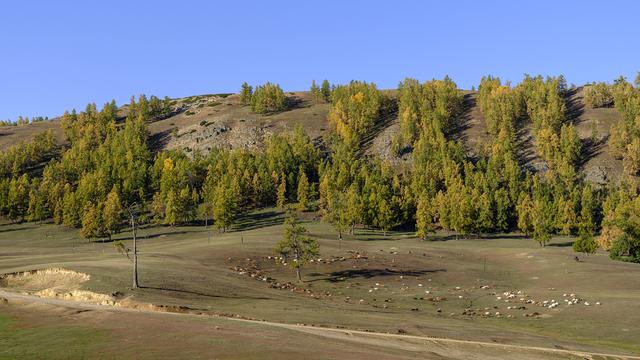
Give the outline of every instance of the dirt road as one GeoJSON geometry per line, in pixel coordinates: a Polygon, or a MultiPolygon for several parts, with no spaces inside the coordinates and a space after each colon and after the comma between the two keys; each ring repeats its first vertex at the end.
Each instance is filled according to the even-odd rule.
{"type": "MultiPolygon", "coordinates": [[[[640,356],[631,356],[560,349],[496,343],[433,337],[396,334],[380,333],[343,329],[318,327],[308,325],[292,324],[227,317],[223,317],[229,320],[282,328],[328,338],[371,344],[389,346],[390,341],[398,343],[391,346],[401,349],[405,347],[414,348],[417,344],[425,347],[434,346],[448,346],[452,347],[467,346],[481,347],[485,350],[495,348],[497,357],[505,351],[509,353],[509,358],[520,358],[514,354],[525,353],[529,355],[522,358],[536,358],[534,353],[543,354],[551,358],[588,359],[600,358],[607,359],[635,359],[640,360],[640,356]],[[381,343],[375,340],[388,340],[381,343]]],[[[140,308],[135,308],[101,305],[83,302],[40,297],[28,294],[7,291],[0,289],[0,298],[6,299],[10,302],[34,303],[83,310],[87,310],[126,313],[161,313],[171,316],[198,317],[211,317],[212,315],[193,314],[189,313],[161,312],[140,308]]]]}

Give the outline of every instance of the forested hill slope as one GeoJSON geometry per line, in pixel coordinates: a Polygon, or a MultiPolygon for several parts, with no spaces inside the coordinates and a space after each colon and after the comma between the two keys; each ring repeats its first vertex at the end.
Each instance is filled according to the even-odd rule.
{"type": "MultiPolygon", "coordinates": [[[[191,152],[197,149],[206,154],[211,148],[240,149],[260,149],[269,135],[293,129],[299,124],[312,139],[318,140],[329,131],[328,116],[330,105],[322,100],[316,101],[309,92],[286,93],[288,104],[288,110],[268,115],[252,113],[250,106],[242,105],[238,94],[201,95],[171,100],[172,115],[148,122],[151,142],[157,149],[181,149],[191,152]]],[[[622,171],[622,161],[614,158],[607,152],[610,127],[622,118],[614,107],[589,108],[584,105],[583,87],[568,92],[566,100],[568,114],[585,146],[580,168],[589,180],[600,183],[608,179],[617,179],[622,171]],[[593,143],[594,130],[597,141],[593,143]]],[[[477,102],[478,92],[465,90],[465,109],[456,133],[451,136],[464,142],[465,149],[470,156],[480,153],[490,142],[485,120],[477,102]]],[[[37,134],[51,129],[57,141],[62,142],[64,137],[59,118],[26,125],[0,127],[0,150],[4,150],[20,142],[32,139],[37,134]]],[[[400,157],[391,150],[392,141],[399,128],[396,112],[392,118],[387,119],[366,144],[366,153],[378,156],[396,163],[411,163],[411,152],[405,153],[400,157]]],[[[519,135],[521,159],[526,167],[536,170],[546,170],[545,164],[537,155],[530,129],[526,124],[519,135]]],[[[120,107],[120,115],[125,117],[128,105],[120,107]]],[[[389,91],[393,96],[396,91],[389,91]]]]}

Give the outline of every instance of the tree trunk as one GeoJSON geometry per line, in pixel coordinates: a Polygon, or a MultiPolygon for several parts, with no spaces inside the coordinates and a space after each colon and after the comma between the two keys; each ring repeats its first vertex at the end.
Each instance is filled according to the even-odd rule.
{"type": "Polygon", "coordinates": [[[133,240],[133,283],[132,285],[133,289],[137,289],[139,287],[138,282],[138,274],[137,251],[137,247],[136,228],[135,219],[132,213],[131,215],[131,220],[133,240]]]}
{"type": "Polygon", "coordinates": [[[341,249],[342,233],[341,229],[339,232],[339,249],[341,249]]]}
{"type": "Polygon", "coordinates": [[[297,279],[299,283],[302,283],[302,281],[300,267],[298,267],[300,266],[296,267],[297,279]]]}

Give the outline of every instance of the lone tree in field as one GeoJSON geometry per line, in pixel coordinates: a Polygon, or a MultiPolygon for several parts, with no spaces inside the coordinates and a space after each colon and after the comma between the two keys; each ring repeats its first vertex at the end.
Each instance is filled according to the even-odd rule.
{"type": "Polygon", "coordinates": [[[242,105],[249,105],[251,102],[251,100],[253,92],[253,88],[245,82],[244,82],[241,87],[240,96],[240,100],[242,105]]]}
{"type": "Polygon", "coordinates": [[[587,254],[592,254],[596,252],[598,245],[594,238],[592,233],[587,232],[583,230],[580,233],[578,238],[574,242],[572,247],[573,247],[574,252],[581,252],[587,254]]]}
{"type": "Polygon", "coordinates": [[[283,239],[278,243],[274,249],[274,253],[281,255],[284,263],[295,269],[298,282],[302,282],[301,271],[301,267],[309,261],[314,256],[319,255],[319,248],[317,242],[308,236],[308,232],[306,228],[298,223],[294,214],[288,213],[285,222],[285,233],[283,239]]]}

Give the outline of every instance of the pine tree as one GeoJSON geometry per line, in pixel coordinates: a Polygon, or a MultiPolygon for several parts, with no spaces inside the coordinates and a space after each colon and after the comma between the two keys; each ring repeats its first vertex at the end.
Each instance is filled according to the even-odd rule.
{"type": "Polygon", "coordinates": [[[298,181],[297,198],[297,207],[299,211],[304,211],[308,210],[309,204],[309,183],[306,175],[304,169],[301,168],[299,177],[298,181]]]}
{"type": "Polygon", "coordinates": [[[331,223],[338,234],[339,248],[341,248],[342,236],[348,227],[349,225],[349,220],[347,214],[347,205],[341,193],[340,193],[334,188],[329,187],[327,190],[326,199],[326,207],[324,210],[323,220],[331,223]]]}
{"type": "Polygon", "coordinates": [[[358,189],[357,183],[352,183],[352,184],[347,191],[346,195],[345,214],[345,222],[348,223],[350,235],[354,235],[355,226],[362,220],[363,206],[358,189]]]}
{"type": "Polygon", "coordinates": [[[280,183],[277,189],[277,207],[282,210],[284,210],[286,202],[286,191],[287,187],[286,178],[284,174],[281,174],[280,179],[280,183]]]}
{"type": "Polygon", "coordinates": [[[379,202],[378,209],[378,215],[377,213],[378,224],[383,231],[384,236],[386,236],[388,231],[394,224],[394,213],[392,208],[388,201],[383,199],[379,202]]]}
{"type": "Polygon", "coordinates": [[[310,88],[310,92],[313,98],[315,103],[317,104],[322,96],[320,89],[317,85],[315,81],[316,80],[313,80],[310,88]]]}
{"type": "Polygon", "coordinates": [[[520,230],[528,236],[532,235],[534,228],[533,222],[534,222],[533,202],[531,199],[530,195],[523,192],[520,195],[517,207],[518,221],[517,225],[520,230]]]}
{"type": "Polygon", "coordinates": [[[76,197],[69,184],[65,185],[65,190],[63,200],[63,224],[69,227],[76,227],[81,224],[81,220],[78,213],[76,197]]]}
{"type": "Polygon", "coordinates": [[[84,208],[82,219],[82,227],[80,231],[81,236],[86,239],[90,240],[99,237],[101,232],[100,227],[100,215],[98,209],[94,206],[92,202],[89,202],[84,208]]]}
{"type": "Polygon", "coordinates": [[[298,223],[297,220],[293,214],[288,214],[285,220],[285,233],[283,237],[274,248],[274,252],[283,257],[283,262],[295,269],[298,282],[302,282],[301,269],[312,257],[319,255],[319,248],[317,242],[309,236],[306,228],[298,223]]]}
{"type": "Polygon", "coordinates": [[[588,184],[584,186],[580,199],[580,211],[578,227],[579,228],[578,232],[580,236],[584,238],[587,243],[590,238],[593,242],[593,235],[596,229],[595,221],[594,217],[595,211],[595,204],[593,196],[593,192],[590,185],[588,184]]]}
{"type": "Polygon", "coordinates": [[[179,208],[179,200],[177,196],[174,191],[171,191],[167,194],[164,206],[164,218],[163,223],[167,225],[174,226],[177,224],[179,215],[178,216],[179,208]]]}
{"type": "Polygon", "coordinates": [[[231,184],[230,180],[222,182],[216,189],[215,198],[213,206],[213,213],[215,226],[223,232],[224,232],[231,227],[235,219],[238,205],[237,200],[239,194],[236,192],[231,184]]]}
{"type": "Polygon", "coordinates": [[[432,212],[431,205],[428,199],[425,195],[419,197],[417,204],[416,217],[416,234],[420,239],[426,240],[428,233],[434,232],[435,222],[432,212]]]}
{"type": "Polygon", "coordinates": [[[593,236],[593,234],[587,232],[581,231],[578,238],[574,242],[572,247],[575,252],[581,252],[587,254],[592,254],[596,252],[598,245],[593,236]]]}
{"type": "Polygon", "coordinates": [[[534,199],[532,212],[533,226],[533,230],[532,237],[543,247],[550,241],[553,230],[554,222],[554,215],[549,202],[545,197],[534,199]]]}
{"type": "Polygon", "coordinates": [[[328,80],[325,79],[322,83],[320,92],[325,102],[330,102],[331,98],[331,88],[328,80]]]}
{"type": "Polygon", "coordinates": [[[475,202],[477,209],[478,216],[477,217],[476,223],[474,226],[478,233],[484,233],[494,229],[494,224],[493,205],[489,194],[485,192],[480,195],[475,202]]]}
{"type": "Polygon", "coordinates": [[[40,221],[45,218],[46,204],[46,200],[42,193],[38,188],[37,183],[34,183],[29,193],[29,203],[27,212],[29,221],[40,221]]]}
{"type": "Polygon", "coordinates": [[[253,88],[245,82],[242,83],[240,94],[240,100],[242,105],[249,105],[251,102],[251,100],[253,92],[253,88]]]}
{"type": "Polygon", "coordinates": [[[106,232],[108,236],[110,241],[111,241],[113,234],[117,233],[122,222],[123,218],[123,210],[118,193],[116,188],[114,187],[108,195],[106,200],[104,204],[103,215],[103,225],[106,232]]]}

